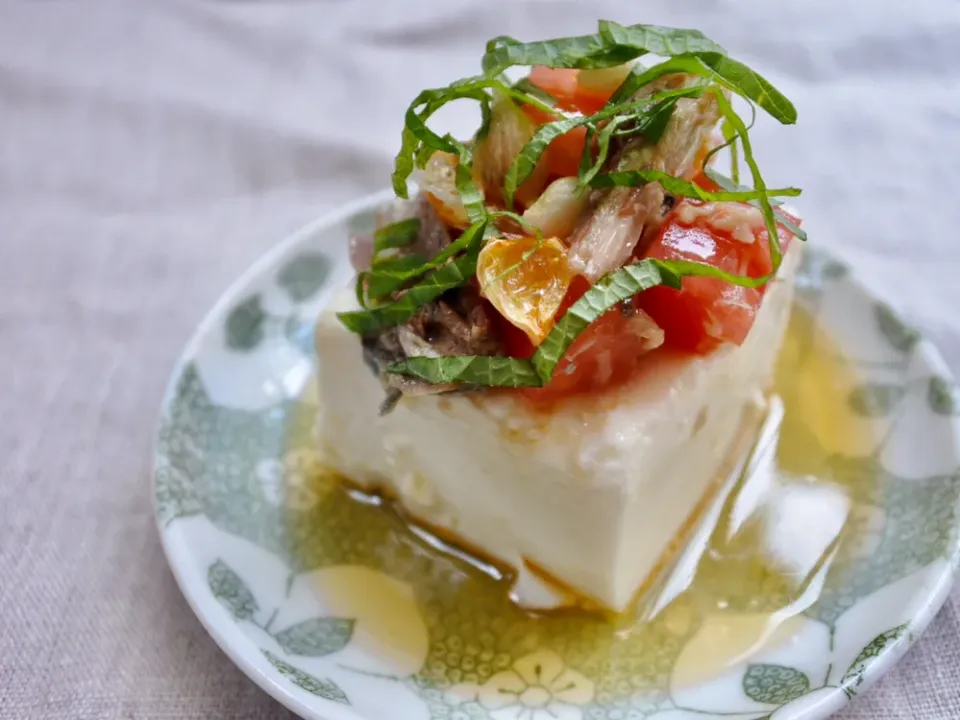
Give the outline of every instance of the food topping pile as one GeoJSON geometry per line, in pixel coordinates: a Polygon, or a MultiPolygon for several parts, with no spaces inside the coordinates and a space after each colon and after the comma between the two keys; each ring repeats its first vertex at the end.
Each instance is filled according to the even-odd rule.
{"type": "Polygon", "coordinates": [[[780,198],[800,195],[797,188],[767,188],[754,158],[748,134],[758,107],[785,125],[797,121],[794,106],[768,82],[698,31],[600,21],[597,34],[526,43],[502,36],[488,43],[480,75],[421,92],[408,109],[392,184],[401,202],[383,212],[374,237],[351,239],[351,257],[358,271],[356,292],[361,309],[340,314],[341,323],[361,337],[365,355],[388,389],[384,412],[403,395],[497,388],[520,388],[531,400],[546,402],[605,391],[628,381],[649,351],[661,346],[704,355],[727,343],[742,344],[791,238],[806,239],[796,219],[779,209],[780,198]],[[465,99],[479,103],[483,123],[469,143],[436,133],[427,123],[444,104],[465,99]],[[712,160],[722,151],[731,153],[730,177],[715,171],[712,160]],[[733,108],[735,95],[751,110],[748,123],[733,108]],[[524,78],[511,82],[505,74],[517,67],[530,68],[524,78]],[[409,201],[409,179],[416,179],[420,194],[409,201]],[[740,166],[751,179],[751,186],[740,186],[740,166]]]}

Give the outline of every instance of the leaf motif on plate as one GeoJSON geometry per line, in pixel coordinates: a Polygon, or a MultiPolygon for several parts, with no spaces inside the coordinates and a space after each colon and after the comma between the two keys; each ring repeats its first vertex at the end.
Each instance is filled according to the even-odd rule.
{"type": "Polygon", "coordinates": [[[302,302],[313,296],[322,286],[328,277],[330,268],[330,261],[326,256],[320,253],[303,253],[296,256],[286,263],[277,275],[277,282],[295,302],[302,302]]]}
{"type": "Polygon", "coordinates": [[[940,415],[951,416],[960,414],[960,401],[957,388],[951,381],[939,376],[934,376],[929,379],[927,397],[928,403],[932,411],[940,415]]]}
{"type": "Polygon", "coordinates": [[[273,666],[283,675],[300,688],[315,695],[331,701],[350,705],[349,699],[342,689],[332,680],[319,678],[305,672],[285,662],[269,651],[263,650],[264,655],[273,666]]]}
{"type": "Polygon", "coordinates": [[[919,340],[919,334],[916,329],[909,326],[888,306],[882,303],[877,303],[874,308],[876,322],[880,331],[894,348],[902,352],[910,352],[919,340]]]}
{"type": "Polygon", "coordinates": [[[274,638],[287,654],[315,657],[326,656],[342,649],[350,642],[356,620],[325,617],[318,617],[295,624],[277,633],[274,638]]]}
{"type": "Polygon", "coordinates": [[[824,279],[833,280],[840,280],[846,277],[849,273],[849,267],[845,264],[833,259],[824,262],[821,270],[821,274],[824,279]]]}
{"type": "Polygon", "coordinates": [[[200,514],[203,510],[194,490],[192,483],[184,474],[168,462],[157,468],[155,480],[155,495],[158,514],[161,520],[165,525],[177,518],[200,514]]]}
{"type": "Polygon", "coordinates": [[[863,677],[870,659],[880,656],[887,646],[901,637],[908,627],[908,623],[904,623],[880,634],[864,647],[852,663],[840,681],[848,697],[853,697],[856,693],[855,687],[860,685],[863,681],[863,677]]]}
{"type": "Polygon", "coordinates": [[[808,692],[810,688],[809,678],[802,672],[791,667],[769,664],[750,664],[747,668],[742,681],[742,686],[745,694],[751,699],[759,703],[782,705],[792,701],[808,692]]]}
{"type": "Polygon", "coordinates": [[[265,332],[265,323],[267,316],[261,304],[261,299],[258,294],[254,294],[235,306],[228,315],[225,326],[226,334],[226,344],[230,349],[242,352],[247,352],[253,350],[262,342],[265,332]]]}
{"type": "Polygon", "coordinates": [[[207,578],[212,594],[226,607],[231,611],[236,620],[248,620],[259,610],[259,606],[253,594],[240,576],[221,560],[219,559],[208,568],[207,578]]]}
{"type": "Polygon", "coordinates": [[[878,383],[867,383],[853,389],[848,398],[849,405],[854,412],[865,417],[882,417],[888,415],[896,404],[902,397],[905,389],[900,386],[878,383]]]}

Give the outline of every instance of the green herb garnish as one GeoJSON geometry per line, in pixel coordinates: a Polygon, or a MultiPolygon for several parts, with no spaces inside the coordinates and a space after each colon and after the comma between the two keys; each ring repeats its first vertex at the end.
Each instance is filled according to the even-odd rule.
{"type": "Polygon", "coordinates": [[[373,244],[374,262],[379,254],[387,250],[404,247],[414,242],[420,229],[420,221],[416,218],[410,218],[389,224],[380,228],[374,233],[373,244]]]}
{"type": "Polygon", "coordinates": [[[795,197],[801,194],[800,189],[792,187],[760,190],[747,188],[739,190],[708,191],[691,181],[676,177],[659,170],[647,169],[649,170],[623,171],[595,176],[590,182],[591,187],[602,188],[642,185],[651,182],[657,182],[668,192],[677,196],[688,197],[710,202],[759,200],[760,196],[773,197],[795,197]]]}
{"type": "MultiPolygon", "coordinates": [[[[724,120],[721,127],[722,133],[725,140],[725,144],[730,148],[731,164],[731,177],[734,184],[739,184],[739,155],[737,143],[739,136],[729,121],[724,120]]],[[[705,164],[709,161],[709,157],[705,159],[705,164]]]]}
{"type": "Polygon", "coordinates": [[[578,189],[582,190],[589,185],[598,174],[606,161],[609,153],[610,144],[615,133],[621,126],[634,120],[633,118],[621,116],[612,118],[596,135],[597,141],[597,158],[590,164],[591,152],[591,139],[594,133],[592,127],[588,131],[588,135],[584,147],[579,176],[578,189]]]}
{"type": "Polygon", "coordinates": [[[767,192],[767,188],[753,155],[747,129],[743,121],[735,111],[723,92],[718,91],[714,93],[723,116],[731,124],[733,131],[740,137],[744,159],[751,172],[754,188],[761,192],[757,200],[768,232],[773,274],[778,270],[782,256],[776,222],[767,192]]]}
{"type": "Polygon", "coordinates": [[[387,372],[415,377],[428,382],[463,383],[501,387],[541,387],[547,383],[566,351],[580,333],[603,314],[622,302],[641,292],[657,285],[679,287],[681,273],[675,271],[674,262],[648,259],[618,269],[603,278],[573,304],[540,345],[530,360],[481,356],[466,356],[431,358],[420,357],[407,359],[389,366],[387,372]]]}
{"type": "Polygon", "coordinates": [[[410,279],[419,275],[418,270],[426,265],[427,261],[419,255],[413,254],[393,257],[380,260],[373,264],[371,270],[364,274],[366,297],[371,300],[378,300],[389,295],[401,287],[410,279]]]}
{"type": "Polygon", "coordinates": [[[510,207],[515,192],[532,173],[547,147],[557,138],[578,127],[585,126],[596,128],[598,123],[612,119],[617,116],[626,114],[632,120],[640,121],[648,115],[644,111],[656,106],[659,101],[675,98],[700,96],[704,91],[704,87],[691,87],[661,92],[649,97],[608,106],[592,116],[563,118],[559,120],[547,123],[539,127],[514,160],[506,176],[504,188],[505,201],[510,207]]]}
{"type": "Polygon", "coordinates": [[[426,90],[420,93],[407,110],[400,151],[397,156],[392,180],[395,193],[402,198],[408,198],[407,181],[416,166],[425,163],[430,154],[438,150],[458,155],[465,166],[470,166],[470,157],[466,147],[450,135],[439,136],[426,125],[431,116],[448,103],[463,99],[471,99],[479,102],[485,110],[481,136],[485,133],[485,127],[489,122],[489,106],[493,100],[492,92],[497,92],[516,101],[535,106],[545,111],[552,112],[552,107],[544,102],[536,95],[524,91],[522,87],[512,87],[500,78],[481,76],[469,78],[453,83],[447,87],[426,90]]]}
{"type": "Polygon", "coordinates": [[[420,277],[429,271],[440,267],[459,253],[478,247],[487,223],[482,221],[472,225],[457,239],[428,261],[418,256],[402,256],[389,263],[375,262],[366,276],[367,297],[378,298],[386,296],[400,288],[409,281],[420,277]]]}
{"type": "Polygon", "coordinates": [[[781,123],[791,124],[796,122],[796,110],[790,101],[767,81],[744,65],[728,57],[714,53],[693,55],[679,55],[643,71],[631,74],[611,97],[610,103],[618,103],[631,96],[644,86],[666,75],[674,73],[687,73],[721,85],[761,107],[781,123]]]}
{"type": "MultiPolygon", "coordinates": [[[[405,264],[412,264],[411,260],[402,260],[396,257],[384,258],[385,254],[392,250],[404,247],[414,242],[419,231],[420,223],[417,218],[410,218],[385,225],[375,231],[373,238],[371,269],[377,268],[388,271],[405,264]]],[[[371,287],[370,282],[371,272],[367,271],[358,274],[356,282],[356,294],[359,304],[363,307],[367,307],[367,298],[376,298],[391,293],[386,280],[374,280],[371,287]]]]}
{"type": "Polygon", "coordinates": [[[450,356],[437,358],[421,357],[411,357],[387,367],[387,372],[415,377],[432,384],[458,383],[490,387],[540,387],[542,382],[530,361],[522,359],[496,356],[450,356]]]}
{"type": "Polygon", "coordinates": [[[375,333],[387,328],[397,326],[412,318],[423,305],[437,298],[445,292],[461,286],[474,276],[481,243],[475,241],[483,234],[485,222],[470,227],[464,234],[471,233],[471,244],[467,252],[430,273],[418,283],[410,288],[398,300],[362,310],[339,313],[338,317],[345,327],[353,332],[365,335],[375,333]]]}
{"type": "Polygon", "coordinates": [[[683,276],[713,277],[747,287],[760,287],[774,275],[782,259],[777,222],[803,240],[807,236],[777,209],[778,198],[799,196],[798,188],[767,188],[752,152],[748,126],[735,111],[726,93],[741,95],[755,115],[757,105],[784,125],[796,122],[796,109],[776,88],[699,31],[600,21],[597,34],[526,43],[504,36],[489,41],[482,63],[483,74],[420,93],[409,107],[392,182],[398,196],[407,198],[407,181],[417,166],[423,168],[436,151],[456,156],[455,185],[472,225],[454,242],[431,259],[390,251],[408,244],[417,231],[414,225],[393,224],[375,244],[374,264],[359,280],[376,307],[340,314],[341,321],[352,331],[369,335],[407,321],[425,304],[475,277],[478,254],[487,240],[497,234],[494,218],[507,216],[530,231],[520,216],[509,211],[518,188],[531,176],[549,145],[560,136],[584,126],[587,140],[578,171],[578,188],[638,187],[655,181],[673,195],[713,202],[746,201],[760,209],[768,235],[773,270],[763,277],[736,276],[711,266],[687,261],[645,260],[611,271],[586,292],[556,324],[530,360],[499,357],[411,357],[386,369],[429,382],[504,387],[540,387],[547,383],[570,346],[591,323],[618,304],[657,284],[678,288],[683,276]],[[503,195],[507,210],[487,206],[483,190],[472,177],[473,145],[433,131],[428,122],[441,107],[460,98],[479,102],[483,121],[475,139],[484,139],[490,127],[492,102],[506,100],[550,112],[555,119],[539,126],[511,163],[504,179],[503,195]],[[701,97],[712,93],[723,118],[724,143],[707,154],[702,170],[722,189],[710,192],[689,181],[654,168],[603,172],[617,140],[641,137],[648,148],[662,139],[680,99],[701,97]],[[602,69],[637,60],[649,53],[668,58],[653,67],[636,66],[600,111],[586,117],[559,111],[553,98],[525,79],[510,85],[503,73],[511,67],[542,65],[555,68],[602,69]],[[679,73],[697,78],[690,86],[644,94],[644,89],[667,75],[679,73]],[[730,148],[733,179],[706,168],[715,152],[730,148]],[[740,152],[754,187],[740,186],[740,152]]]}

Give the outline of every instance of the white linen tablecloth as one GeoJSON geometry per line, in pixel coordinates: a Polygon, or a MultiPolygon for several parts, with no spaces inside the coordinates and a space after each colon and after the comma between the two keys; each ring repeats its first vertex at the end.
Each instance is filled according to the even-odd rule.
{"type": "MultiPolygon", "coordinates": [[[[262,252],[297,227],[352,197],[386,186],[406,104],[418,90],[475,72],[485,39],[505,32],[528,39],[593,31],[596,16],[701,28],[779,85],[797,104],[801,123],[788,131],[762,120],[754,139],[771,184],[799,184],[810,235],[855,263],[939,342],[955,373],[960,371],[960,169],[960,4],[956,0],[757,2],[722,0],[605,3],[358,0],[311,2],[47,2],[0,3],[0,443],[0,718],[284,718],[290,715],[232,666],[189,611],[165,563],[151,512],[148,470],[155,416],[173,362],[197,322],[229,282],[262,252]]],[[[843,712],[844,719],[960,718],[960,596],[956,593],[896,671],[843,712]]]]}

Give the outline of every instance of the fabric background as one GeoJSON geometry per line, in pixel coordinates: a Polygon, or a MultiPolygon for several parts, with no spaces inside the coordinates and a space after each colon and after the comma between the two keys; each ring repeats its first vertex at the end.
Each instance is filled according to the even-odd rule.
{"type": "MultiPolygon", "coordinates": [[[[419,89],[475,72],[484,40],[503,33],[529,38],[589,32],[597,16],[702,28],[747,62],[759,68],[797,102],[801,123],[787,132],[761,120],[754,140],[772,184],[798,184],[812,241],[832,245],[937,339],[955,372],[960,372],[959,203],[954,194],[960,186],[960,5],[955,0],[758,2],[719,0],[608,3],[330,0],[319,2],[48,2],[0,2],[0,449],[0,718],[286,718],[290,715],[233,667],[193,617],[166,566],[152,518],[148,471],[155,416],[173,362],[195,325],[231,280],[281,237],[342,202],[386,185],[406,104],[419,89]]],[[[841,716],[867,720],[960,718],[960,596],[956,593],[903,663],[841,716]]]]}

